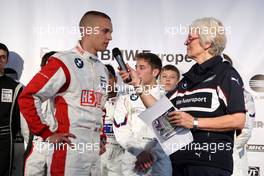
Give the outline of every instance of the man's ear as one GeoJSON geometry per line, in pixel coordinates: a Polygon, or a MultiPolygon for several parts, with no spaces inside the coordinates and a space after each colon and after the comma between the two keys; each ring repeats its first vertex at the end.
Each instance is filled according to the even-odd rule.
{"type": "Polygon", "coordinates": [[[152,73],[154,77],[157,77],[159,74],[160,73],[160,69],[153,69],[152,73]]]}

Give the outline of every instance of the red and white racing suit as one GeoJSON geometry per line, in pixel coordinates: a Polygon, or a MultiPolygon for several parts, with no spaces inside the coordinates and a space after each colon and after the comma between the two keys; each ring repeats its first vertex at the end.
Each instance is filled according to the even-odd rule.
{"type": "Polygon", "coordinates": [[[101,155],[101,175],[104,176],[122,176],[122,172],[121,168],[122,158],[125,150],[117,143],[113,130],[114,116],[115,105],[118,97],[114,97],[108,99],[105,105],[104,127],[103,129],[106,136],[107,137],[106,142],[105,149],[106,147],[106,152],[101,155]]]}
{"type": "MultiPolygon", "coordinates": [[[[142,175],[163,176],[171,176],[172,172],[171,164],[170,159],[165,153],[158,142],[153,131],[137,116],[141,113],[146,110],[146,108],[138,95],[131,93],[126,95],[120,96],[117,101],[114,116],[114,133],[117,141],[124,149],[125,147],[125,152],[122,163],[122,169],[123,175],[130,176],[142,175]],[[154,157],[154,163],[151,168],[147,173],[139,173],[134,170],[135,166],[136,158],[142,151],[147,151],[152,153],[154,157]]],[[[159,99],[164,95],[164,91],[161,90],[160,86],[156,86],[150,90],[150,94],[156,98],[159,99]]]]}
{"type": "MultiPolygon", "coordinates": [[[[49,143],[44,141],[41,136],[29,136],[29,131],[28,126],[24,118],[22,116],[21,121],[21,131],[24,138],[24,140],[26,148],[26,154],[25,158],[24,175],[27,176],[34,176],[36,175],[41,176],[45,176],[47,172],[48,152],[48,147],[49,143]],[[29,138],[33,138],[29,140],[29,138]]],[[[43,123],[49,126],[49,128],[52,132],[56,131],[58,125],[56,120],[54,116],[55,112],[53,102],[54,104],[54,99],[48,99],[48,100],[42,103],[42,107],[43,117],[45,119],[41,119],[42,123],[43,123]]]]}
{"type": "Polygon", "coordinates": [[[73,146],[69,147],[66,144],[54,145],[49,144],[48,175],[100,175],[100,159],[99,155],[100,141],[100,130],[102,123],[102,109],[106,99],[108,80],[108,72],[105,66],[93,55],[83,50],[80,45],[69,51],[57,53],[51,57],[46,65],[34,77],[26,87],[22,93],[19,100],[19,105],[32,133],[41,137],[45,140],[54,133],[49,129],[49,126],[41,122],[43,118],[41,107],[41,103],[53,96],[56,111],[55,115],[58,125],[57,129],[55,133],[73,133],[77,138],[70,138],[73,146]]]}

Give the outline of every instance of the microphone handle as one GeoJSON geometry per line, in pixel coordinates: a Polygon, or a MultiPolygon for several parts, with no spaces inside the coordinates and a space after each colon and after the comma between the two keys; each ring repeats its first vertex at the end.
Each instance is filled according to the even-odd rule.
{"type": "MultiPolygon", "coordinates": [[[[128,72],[128,70],[123,60],[119,55],[118,57],[117,55],[116,60],[118,63],[121,69],[122,70],[128,72]]],[[[132,80],[129,74],[129,77],[123,82],[128,83],[132,81],[132,80]]]]}

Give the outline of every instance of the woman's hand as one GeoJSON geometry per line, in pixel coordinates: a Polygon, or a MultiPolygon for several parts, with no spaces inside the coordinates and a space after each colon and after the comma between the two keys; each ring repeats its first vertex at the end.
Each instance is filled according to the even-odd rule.
{"type": "Polygon", "coordinates": [[[170,113],[169,114],[169,122],[178,126],[181,126],[185,128],[189,128],[189,129],[193,128],[194,122],[194,117],[187,113],[178,111],[174,110],[176,111],[174,111],[170,113]]]}

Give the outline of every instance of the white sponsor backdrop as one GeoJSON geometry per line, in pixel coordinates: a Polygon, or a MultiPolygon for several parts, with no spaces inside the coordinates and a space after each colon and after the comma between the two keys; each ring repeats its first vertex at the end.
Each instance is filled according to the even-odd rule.
{"type": "MultiPolygon", "coordinates": [[[[107,13],[112,19],[114,31],[113,34],[113,40],[109,46],[109,50],[103,53],[102,58],[103,63],[112,63],[116,66],[109,51],[116,46],[123,50],[124,57],[131,65],[136,64],[132,61],[134,52],[146,50],[159,54],[163,60],[163,64],[175,64],[179,68],[181,72],[185,72],[194,62],[184,58],[186,48],[183,44],[187,34],[187,27],[194,19],[203,17],[210,16],[220,19],[226,27],[228,35],[228,41],[225,53],[229,54],[233,60],[235,66],[242,76],[244,81],[245,87],[254,95],[257,111],[256,119],[257,123],[254,129],[250,143],[255,144],[264,145],[264,139],[262,135],[264,131],[264,115],[263,104],[264,96],[263,92],[255,92],[249,86],[249,81],[252,76],[259,74],[264,75],[263,67],[264,65],[264,54],[263,50],[264,42],[264,32],[263,13],[264,1],[258,0],[247,1],[243,0],[236,1],[224,0],[220,1],[204,0],[199,1],[193,0],[182,1],[178,0],[151,0],[136,0],[132,1],[124,0],[114,0],[110,1],[102,0],[29,0],[25,1],[17,0],[0,0],[0,13],[1,18],[0,33],[0,42],[4,43],[20,58],[20,62],[12,61],[15,57],[10,59],[9,66],[18,69],[24,68],[20,81],[26,85],[34,74],[39,70],[40,58],[44,52],[51,50],[64,50],[72,48],[75,44],[79,37],[77,26],[82,15],[89,10],[98,10],[107,13]],[[18,63],[24,63],[23,67],[18,63]]],[[[264,154],[262,145],[262,150],[258,152],[250,152],[249,155],[250,166],[260,167],[262,175],[264,175],[264,154]]]]}

